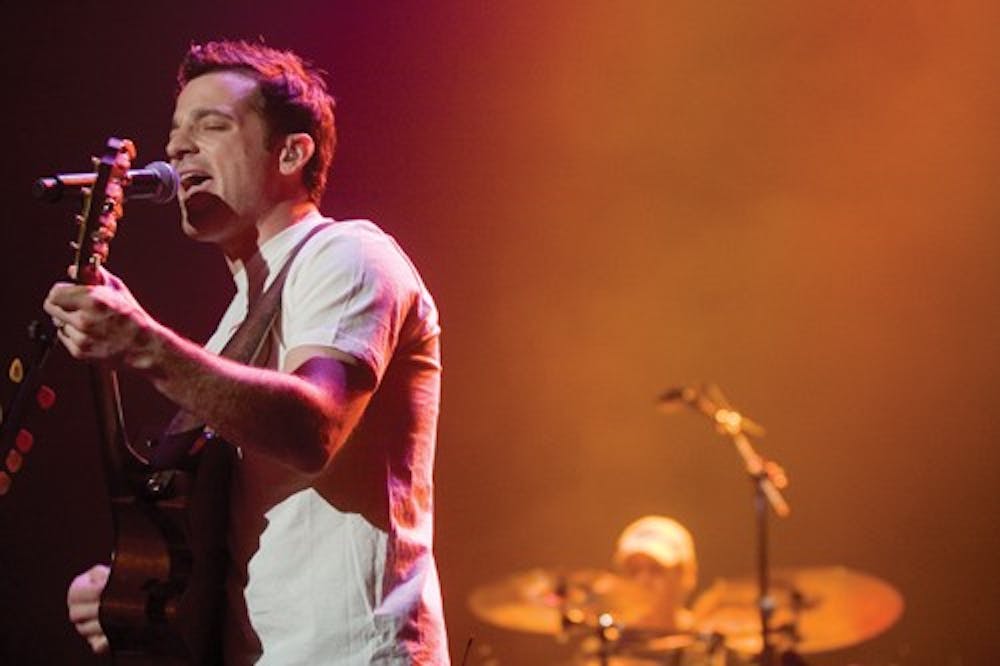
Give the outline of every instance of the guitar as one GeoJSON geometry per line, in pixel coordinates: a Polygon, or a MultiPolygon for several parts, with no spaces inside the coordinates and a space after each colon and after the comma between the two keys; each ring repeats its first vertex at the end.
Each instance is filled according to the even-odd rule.
{"type": "MultiPolygon", "coordinates": [[[[100,599],[99,620],[109,642],[113,663],[117,666],[216,666],[222,663],[222,626],[228,558],[226,538],[229,479],[236,451],[222,441],[210,442],[212,434],[184,412],[175,419],[168,433],[146,453],[131,446],[125,431],[118,377],[112,370],[89,366],[101,440],[101,457],[108,489],[115,540],[109,579],[100,599]]],[[[95,286],[101,282],[100,268],[107,260],[110,244],[122,214],[129,167],[137,152],[131,141],[110,138],[101,157],[95,160],[95,182],[85,196],[75,245],[76,282],[95,286]]]]}

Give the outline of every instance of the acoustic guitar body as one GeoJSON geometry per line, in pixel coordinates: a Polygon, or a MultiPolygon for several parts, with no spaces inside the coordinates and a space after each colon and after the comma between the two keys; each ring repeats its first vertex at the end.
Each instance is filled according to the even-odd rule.
{"type": "Polygon", "coordinates": [[[135,491],[110,497],[116,540],[110,576],[100,602],[100,623],[113,648],[113,661],[116,666],[220,666],[222,662],[222,626],[224,619],[226,574],[229,561],[226,541],[229,485],[236,451],[221,439],[209,439],[200,431],[171,436],[174,440],[189,439],[192,443],[184,451],[198,450],[197,455],[187,455],[183,465],[160,471],[137,462],[129,476],[135,491]]]}

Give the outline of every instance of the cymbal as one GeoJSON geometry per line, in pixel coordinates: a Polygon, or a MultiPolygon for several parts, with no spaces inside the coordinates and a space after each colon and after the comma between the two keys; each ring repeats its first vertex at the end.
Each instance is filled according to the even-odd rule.
{"type": "Polygon", "coordinates": [[[598,616],[607,613],[617,622],[630,622],[638,619],[648,612],[652,604],[651,596],[641,586],[613,573],[597,569],[565,570],[534,568],[476,588],[469,597],[469,607],[478,618],[500,627],[533,633],[556,635],[562,633],[567,625],[597,626],[598,616]]]}
{"type": "MultiPolygon", "coordinates": [[[[876,577],[839,566],[777,569],[771,573],[769,593],[775,601],[775,610],[768,624],[775,633],[775,646],[793,648],[800,654],[823,652],[847,647],[875,637],[893,625],[902,613],[904,605],[902,596],[892,585],[876,577]]],[[[719,579],[696,600],[692,608],[698,630],[706,632],[717,632],[724,636],[727,647],[737,652],[755,653],[761,650],[760,623],[757,601],[758,589],[756,578],[719,579]]]]}

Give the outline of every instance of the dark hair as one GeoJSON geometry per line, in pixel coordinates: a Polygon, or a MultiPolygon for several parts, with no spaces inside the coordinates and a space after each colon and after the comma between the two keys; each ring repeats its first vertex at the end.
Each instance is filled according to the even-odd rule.
{"type": "Polygon", "coordinates": [[[291,51],[279,51],[263,44],[241,41],[218,41],[191,45],[179,68],[177,81],[179,89],[195,78],[211,72],[228,70],[246,73],[257,81],[263,103],[262,114],[267,123],[273,139],[292,133],[302,132],[311,135],[317,149],[303,170],[303,182],[314,202],[318,204],[323,194],[336,143],[335,116],[335,101],[329,93],[321,71],[291,51]]]}

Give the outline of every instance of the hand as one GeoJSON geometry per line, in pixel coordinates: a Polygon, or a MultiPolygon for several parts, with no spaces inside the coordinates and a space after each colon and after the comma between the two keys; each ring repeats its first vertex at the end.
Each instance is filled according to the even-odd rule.
{"type": "Polygon", "coordinates": [[[89,644],[94,654],[102,654],[108,651],[109,647],[108,641],[99,623],[98,614],[100,596],[107,582],[110,571],[107,565],[97,565],[73,579],[67,593],[67,603],[70,621],[75,625],[77,631],[89,644]]]}
{"type": "Polygon", "coordinates": [[[52,287],[42,307],[52,317],[57,329],[59,339],[74,358],[114,367],[136,366],[153,338],[151,334],[158,325],[142,308],[121,280],[102,268],[100,285],[84,285],[57,283],[52,287]]]}

